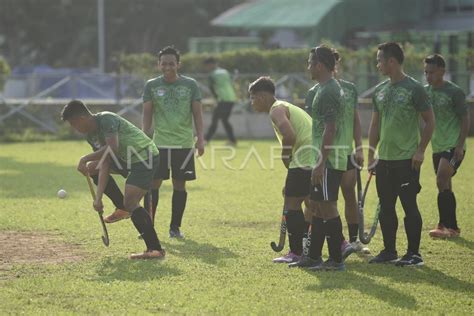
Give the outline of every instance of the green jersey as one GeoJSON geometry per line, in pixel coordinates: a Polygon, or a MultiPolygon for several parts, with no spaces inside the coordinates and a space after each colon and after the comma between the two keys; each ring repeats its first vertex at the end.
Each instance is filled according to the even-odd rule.
{"type": "Polygon", "coordinates": [[[105,145],[106,145],[106,138],[116,135],[118,136],[118,158],[123,161],[133,163],[144,161],[146,161],[151,157],[158,155],[158,149],[150,138],[140,129],[125,119],[114,113],[108,112],[100,112],[94,115],[94,117],[97,123],[97,131],[87,135],[87,142],[97,149],[105,145]]]}
{"type": "Polygon", "coordinates": [[[154,133],[153,140],[158,147],[192,148],[194,144],[193,134],[192,113],[192,102],[201,100],[201,93],[195,80],[191,78],[183,76],[179,76],[175,82],[169,83],[165,81],[163,75],[148,81],[145,86],[143,96],[143,102],[151,101],[153,105],[154,133]]]}
{"type": "Polygon", "coordinates": [[[316,91],[312,105],[312,113],[313,123],[312,130],[313,146],[317,150],[315,160],[317,163],[320,158],[320,150],[322,145],[325,123],[336,122],[336,133],[326,164],[328,168],[345,171],[347,167],[347,145],[344,136],[344,129],[341,127],[345,124],[344,119],[344,93],[340,85],[336,80],[332,78],[324,84],[317,85],[316,91]]]}
{"type": "Polygon", "coordinates": [[[429,85],[425,86],[427,92],[431,102],[435,116],[435,129],[431,141],[432,148],[434,153],[445,151],[457,146],[461,128],[461,119],[467,112],[466,98],[464,93],[460,87],[449,81],[445,81],[442,87],[438,88],[435,88],[429,85]]]}
{"type": "Polygon", "coordinates": [[[417,149],[420,137],[419,112],[427,111],[432,106],[429,102],[428,96],[423,87],[420,83],[411,77],[407,76],[402,80],[392,84],[389,79],[381,83],[376,88],[373,97],[374,111],[379,113],[380,118],[379,125],[379,146],[378,151],[379,159],[384,160],[402,160],[411,159],[415,153],[417,149]]]}
{"type": "Polygon", "coordinates": [[[233,86],[233,82],[229,72],[225,69],[217,67],[210,75],[210,87],[216,98],[219,102],[235,102],[237,99],[233,86]]]}
{"type": "MultiPolygon", "coordinates": [[[[294,168],[314,167],[314,153],[312,149],[312,124],[311,117],[301,108],[284,101],[277,100],[270,109],[270,114],[276,107],[284,107],[288,110],[290,123],[296,135],[296,140],[292,150],[292,158],[289,165],[289,169],[294,168]]],[[[273,127],[280,144],[282,144],[282,136],[279,130],[272,122],[273,127]]]]}
{"type": "Polygon", "coordinates": [[[351,154],[353,150],[354,128],[354,120],[355,110],[358,105],[358,94],[355,85],[351,82],[340,79],[338,81],[342,88],[344,93],[344,123],[342,126],[338,126],[338,128],[341,128],[344,135],[344,138],[348,147],[346,152],[347,156],[351,154]]]}

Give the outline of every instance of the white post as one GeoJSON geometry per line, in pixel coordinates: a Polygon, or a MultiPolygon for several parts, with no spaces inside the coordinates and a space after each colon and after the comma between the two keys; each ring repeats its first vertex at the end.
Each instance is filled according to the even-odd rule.
{"type": "Polygon", "coordinates": [[[97,0],[97,13],[98,35],[98,67],[101,73],[105,73],[105,29],[104,6],[104,0],[97,0]]]}

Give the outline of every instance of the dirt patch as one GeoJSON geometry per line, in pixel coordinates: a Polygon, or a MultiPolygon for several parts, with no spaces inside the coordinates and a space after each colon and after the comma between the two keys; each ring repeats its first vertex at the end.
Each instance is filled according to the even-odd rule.
{"type": "Polygon", "coordinates": [[[36,232],[0,231],[0,274],[9,270],[15,264],[56,264],[68,262],[76,262],[84,258],[84,253],[78,245],[69,244],[63,241],[61,237],[52,233],[36,232]]]}

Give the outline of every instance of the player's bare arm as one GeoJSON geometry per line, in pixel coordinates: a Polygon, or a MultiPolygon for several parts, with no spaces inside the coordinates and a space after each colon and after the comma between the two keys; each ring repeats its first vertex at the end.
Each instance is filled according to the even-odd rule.
{"type": "Polygon", "coordinates": [[[354,113],[353,135],[356,150],[355,155],[355,160],[359,168],[363,168],[364,159],[362,145],[362,135],[360,119],[359,113],[357,109],[356,110],[355,108],[354,113]]]}
{"type": "Polygon", "coordinates": [[[462,116],[461,121],[461,128],[458,142],[456,148],[455,147],[454,157],[453,157],[455,161],[460,161],[463,159],[464,155],[464,148],[465,142],[469,132],[470,126],[470,118],[469,111],[468,111],[462,116]]]}
{"type": "Polygon", "coordinates": [[[149,137],[151,138],[153,135],[154,130],[153,123],[153,106],[152,101],[148,101],[143,103],[142,124],[142,129],[145,134],[149,137]]]}
{"type": "Polygon", "coordinates": [[[425,150],[431,139],[434,130],[435,124],[434,112],[431,107],[429,109],[420,113],[423,121],[424,121],[424,126],[421,133],[421,139],[416,152],[412,159],[412,169],[419,170],[424,159],[424,154],[425,150]]]}
{"type": "Polygon", "coordinates": [[[192,104],[192,111],[194,123],[196,131],[197,137],[196,147],[198,152],[198,156],[202,156],[204,153],[204,142],[203,125],[202,110],[202,106],[201,102],[197,101],[193,101],[192,104]]]}
{"type": "MultiPolygon", "coordinates": [[[[94,207],[96,211],[101,212],[103,209],[102,197],[108,181],[110,173],[110,157],[106,154],[102,156],[102,157],[99,163],[99,172],[97,188],[96,198],[94,202],[94,207]]],[[[119,135],[115,134],[106,138],[106,144],[104,147],[106,151],[111,150],[113,154],[117,154],[118,150],[118,136],[119,135]]]]}
{"type": "Polygon", "coordinates": [[[379,140],[379,128],[380,116],[378,112],[373,112],[371,121],[369,129],[369,140],[368,161],[368,166],[369,170],[376,168],[374,164],[375,160],[375,150],[378,144],[379,140]]]}
{"type": "Polygon", "coordinates": [[[335,120],[331,122],[326,122],[324,127],[324,131],[322,137],[322,144],[320,149],[321,155],[320,154],[321,159],[317,163],[315,167],[312,172],[311,180],[313,185],[322,184],[324,170],[326,161],[328,157],[329,153],[332,149],[330,148],[334,141],[337,129],[335,120]]]}
{"type": "Polygon", "coordinates": [[[282,136],[282,148],[281,157],[284,164],[287,170],[292,158],[291,156],[293,147],[296,141],[296,134],[288,118],[289,114],[287,108],[283,107],[276,107],[271,111],[270,116],[273,122],[281,134],[282,136]]]}

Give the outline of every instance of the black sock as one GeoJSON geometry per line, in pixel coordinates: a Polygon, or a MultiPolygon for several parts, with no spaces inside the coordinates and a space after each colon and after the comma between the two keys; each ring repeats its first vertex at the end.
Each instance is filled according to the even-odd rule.
{"type": "MultiPolygon", "coordinates": [[[[157,189],[153,189],[151,190],[152,196],[152,210],[156,217],[156,212],[159,200],[159,190],[157,189]]],[[[149,193],[147,193],[144,198],[144,207],[148,212],[149,208],[149,193]]]]}
{"type": "Polygon", "coordinates": [[[304,215],[301,209],[297,210],[290,210],[286,211],[286,221],[289,241],[290,251],[298,255],[301,255],[303,247],[303,238],[305,226],[304,215]]]}
{"type": "Polygon", "coordinates": [[[325,232],[324,228],[323,219],[321,218],[313,217],[312,221],[311,232],[311,242],[309,252],[309,257],[313,259],[317,259],[321,257],[322,255],[322,249],[324,244],[325,238],[325,232]]]}
{"type": "Polygon", "coordinates": [[[132,214],[131,219],[135,227],[142,237],[147,247],[147,250],[162,250],[161,245],[154,228],[149,215],[142,206],[134,210],[132,214]]]}
{"type": "Polygon", "coordinates": [[[447,202],[446,203],[450,191],[446,190],[448,191],[439,192],[438,195],[437,200],[439,216],[439,224],[444,225],[442,226],[449,227],[448,218],[447,216],[448,214],[447,207],[448,209],[447,202]]]}
{"type": "MultiPolygon", "coordinates": [[[[108,181],[104,191],[104,193],[112,202],[116,208],[124,210],[124,205],[123,203],[124,197],[122,193],[116,183],[113,177],[109,175],[108,181]]],[[[91,177],[96,185],[98,184],[98,175],[93,175],[91,177]]]]}
{"type": "Polygon", "coordinates": [[[411,253],[419,254],[419,248],[421,236],[422,224],[422,220],[421,216],[418,211],[417,215],[412,215],[409,217],[405,217],[404,220],[405,229],[407,237],[408,243],[408,251],[413,252],[411,253]]]}
{"type": "Polygon", "coordinates": [[[454,194],[455,193],[451,191],[452,194],[451,207],[450,206],[451,213],[450,213],[452,221],[452,228],[458,230],[456,229],[460,229],[459,228],[457,224],[456,207],[457,207],[456,203],[456,199],[454,194]]]}
{"type": "Polygon", "coordinates": [[[342,236],[342,223],[339,215],[338,217],[325,221],[324,225],[326,229],[326,236],[328,244],[329,255],[334,261],[339,263],[342,262],[342,254],[341,250],[342,236]]]}
{"type": "Polygon", "coordinates": [[[440,217],[440,224],[442,224],[447,228],[457,229],[456,208],[456,202],[455,197],[453,192],[449,190],[442,191],[438,195],[438,205],[440,217]]]}
{"type": "Polygon", "coordinates": [[[170,228],[179,228],[181,225],[187,199],[187,192],[185,191],[179,191],[175,190],[173,191],[172,202],[172,214],[170,228]]]}
{"type": "Polygon", "coordinates": [[[349,240],[351,243],[356,241],[358,237],[359,224],[348,224],[349,240]]]}

